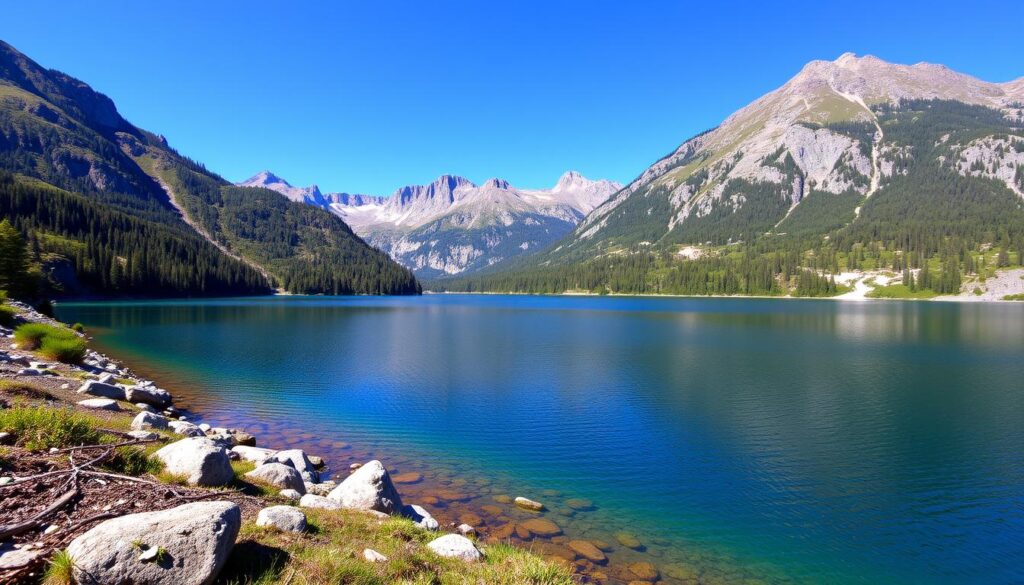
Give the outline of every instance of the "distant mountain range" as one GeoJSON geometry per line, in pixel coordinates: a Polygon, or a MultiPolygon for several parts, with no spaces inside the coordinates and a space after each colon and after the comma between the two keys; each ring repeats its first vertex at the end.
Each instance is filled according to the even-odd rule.
{"type": "Polygon", "coordinates": [[[419,285],[412,274],[358,238],[340,218],[323,210],[285,200],[270,190],[235,186],[172,149],[164,138],[136,127],[122,117],[111,100],[77,79],[42,67],[6,43],[0,42],[0,216],[11,220],[27,238],[46,276],[49,295],[93,295],[168,296],[259,293],[277,289],[300,293],[353,294],[399,294],[419,292],[419,285]]]}
{"type": "Polygon", "coordinates": [[[445,284],[446,289],[543,291],[574,289],[620,292],[643,292],[780,294],[790,292],[807,273],[824,289],[833,290],[822,273],[866,266],[916,272],[924,267],[927,281],[943,267],[944,291],[975,275],[985,250],[1003,249],[1002,262],[1020,263],[1024,246],[1024,79],[992,84],[934,64],[899,65],[847,53],[833,61],[812,61],[786,84],[731,115],[720,126],[688,139],[589,214],[571,233],[547,250],[502,272],[445,284]]]}
{"type": "Polygon", "coordinates": [[[540,251],[567,234],[589,213],[621,188],[621,184],[606,180],[590,180],[575,172],[566,172],[551,189],[519,189],[500,179],[490,179],[480,186],[459,176],[443,175],[429,185],[405,186],[386,197],[341,193],[322,193],[317,186],[297,187],[266,170],[238,185],[273,189],[291,200],[328,209],[343,219],[360,236],[421,276],[432,277],[469,273],[540,251]]]}

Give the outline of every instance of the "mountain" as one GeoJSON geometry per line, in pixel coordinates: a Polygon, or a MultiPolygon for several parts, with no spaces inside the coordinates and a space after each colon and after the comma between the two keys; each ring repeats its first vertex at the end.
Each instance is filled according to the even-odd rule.
{"type": "Polygon", "coordinates": [[[401,187],[388,197],[341,193],[319,194],[317,187],[297,188],[265,171],[240,184],[270,188],[293,200],[300,200],[329,209],[342,218],[362,237],[423,277],[469,273],[539,251],[570,232],[587,214],[621,188],[620,184],[605,180],[592,181],[575,172],[566,172],[551,189],[539,190],[519,189],[500,179],[492,179],[479,186],[459,176],[443,175],[431,184],[401,187]]]}
{"type": "Polygon", "coordinates": [[[419,286],[412,274],[363,242],[341,219],[320,209],[284,200],[275,191],[235,186],[172,149],[164,138],[136,127],[122,117],[111,100],[77,79],[42,67],[6,43],[0,42],[0,214],[13,222],[30,241],[35,257],[49,276],[52,295],[80,294],[162,296],[265,293],[275,288],[304,293],[416,293],[419,286]]]}
{"type": "Polygon", "coordinates": [[[628,288],[635,291],[666,290],[708,290],[727,286],[719,282],[671,282],[673,277],[715,264],[720,277],[731,266],[737,283],[747,282],[751,263],[741,270],[724,261],[741,249],[749,260],[766,260],[774,279],[768,290],[788,291],[778,255],[796,254],[786,268],[802,267],[822,272],[813,259],[837,258],[845,266],[850,255],[860,259],[862,248],[878,264],[918,266],[924,259],[959,255],[962,269],[966,252],[994,244],[1015,250],[1021,243],[1024,184],[1024,78],[1006,83],[988,83],[934,64],[899,65],[846,53],[836,61],[812,61],[784,85],[733,114],[719,126],[685,141],[591,213],[565,238],[548,251],[514,267],[519,274],[459,285],[488,287],[539,279],[546,270],[551,280],[563,282],[567,264],[588,277],[565,286],[607,288],[609,273],[642,256],[650,260],[643,268],[636,267],[628,288]]]}

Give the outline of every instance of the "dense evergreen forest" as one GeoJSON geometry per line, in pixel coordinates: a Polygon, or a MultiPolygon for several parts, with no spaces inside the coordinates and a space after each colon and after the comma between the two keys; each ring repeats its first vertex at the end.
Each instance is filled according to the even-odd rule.
{"type": "Polygon", "coordinates": [[[42,278],[40,294],[63,296],[185,296],[269,293],[274,288],[306,294],[418,294],[421,288],[411,272],[359,239],[342,220],[325,211],[295,203],[270,190],[238,188],[172,149],[164,138],[133,126],[121,117],[112,101],[74,78],[40,66],[0,40],[0,219],[7,219],[28,243],[30,261],[42,278]],[[229,253],[224,252],[183,221],[161,183],[168,184],[189,218],[229,253]]]}
{"type": "MultiPolygon", "coordinates": [[[[999,180],[962,174],[949,162],[955,158],[954,149],[980,138],[1024,135],[996,110],[949,101],[908,101],[898,106],[881,106],[876,111],[887,141],[901,149],[892,174],[869,200],[852,190],[841,194],[813,193],[774,229],[771,225],[783,217],[788,203],[776,185],[727,185],[726,192],[743,190],[751,209],[734,213],[719,210],[661,235],[652,227],[627,241],[643,237],[649,240],[585,259],[566,251],[565,241],[504,271],[428,282],[427,289],[451,291],[498,291],[544,293],[590,291],[598,293],[711,295],[716,294],[828,296],[843,292],[833,276],[849,270],[886,270],[900,276],[906,289],[941,294],[957,293],[966,278],[984,277],[997,268],[1020,264],[1024,251],[1024,201],[999,180]],[[681,257],[677,252],[687,242],[700,248],[703,256],[694,260],[681,257]]],[[[643,198],[645,227],[668,197],[654,193],[643,198]]],[[[788,181],[800,173],[792,162],[784,159],[777,162],[788,181]]],[[[847,124],[838,129],[862,137],[869,131],[864,124],[847,124]]],[[[1017,169],[1018,180],[1024,188],[1024,171],[1017,169]]],[[[1024,141],[1016,140],[1012,147],[1024,150],[1024,141]]]]}
{"type": "Polygon", "coordinates": [[[41,183],[33,185],[17,181],[11,174],[0,171],[0,216],[12,224],[27,242],[30,262],[40,267],[44,291],[57,296],[88,294],[95,291],[114,296],[163,296],[265,294],[269,292],[268,285],[260,273],[246,265],[225,255],[181,223],[178,227],[138,218],[124,212],[95,202],[84,196],[71,193],[41,183]]]}

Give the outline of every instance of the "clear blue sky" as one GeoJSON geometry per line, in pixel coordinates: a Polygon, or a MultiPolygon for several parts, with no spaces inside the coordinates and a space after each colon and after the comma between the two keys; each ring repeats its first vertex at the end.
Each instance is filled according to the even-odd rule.
{"type": "Polygon", "coordinates": [[[811,59],[834,59],[847,50],[898,62],[934,61],[993,82],[1024,76],[1024,2],[843,2],[704,2],[548,1],[273,2],[256,0],[186,2],[39,0],[4,3],[0,37],[47,67],[72,73],[113,98],[124,116],[137,125],[166,135],[172,145],[233,181],[267,168],[300,185],[317,182],[324,190],[385,194],[404,184],[429,182],[441,173],[457,173],[479,182],[496,175],[524,187],[548,187],[566,169],[626,182],[691,135],[719,123],[726,115],[783,83],[811,59]]]}

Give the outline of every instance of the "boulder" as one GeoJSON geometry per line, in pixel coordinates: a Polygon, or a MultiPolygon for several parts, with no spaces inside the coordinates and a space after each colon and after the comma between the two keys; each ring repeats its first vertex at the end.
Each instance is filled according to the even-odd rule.
{"type": "Polygon", "coordinates": [[[284,489],[279,492],[280,496],[288,499],[296,501],[300,500],[303,494],[299,493],[297,490],[291,489],[284,489]]]}
{"type": "Polygon", "coordinates": [[[457,530],[461,535],[465,536],[476,535],[477,532],[475,528],[469,524],[463,523],[458,526],[457,530]]]}
{"type": "Polygon", "coordinates": [[[257,465],[261,465],[273,457],[277,452],[276,450],[239,445],[232,447],[231,450],[236,453],[244,460],[253,462],[257,465]]]}
{"type": "Polygon", "coordinates": [[[88,399],[80,401],[76,404],[83,407],[92,409],[112,411],[118,411],[122,410],[116,401],[108,398],[95,398],[93,399],[88,399]]]}
{"type": "Polygon", "coordinates": [[[278,505],[262,509],[258,514],[256,522],[256,526],[270,526],[282,531],[291,532],[301,532],[306,529],[307,523],[305,514],[300,510],[291,506],[278,505]]]}
{"type": "Polygon", "coordinates": [[[148,412],[140,412],[133,420],[131,424],[131,428],[138,431],[152,429],[167,429],[169,426],[169,419],[160,415],[148,412]]]}
{"type": "Polygon", "coordinates": [[[125,389],[124,394],[127,400],[133,403],[144,403],[158,408],[162,408],[168,405],[172,402],[171,394],[165,390],[151,387],[136,385],[125,389]]]}
{"type": "Polygon", "coordinates": [[[328,498],[341,503],[343,507],[355,509],[372,510],[388,514],[395,514],[403,511],[403,505],[400,497],[387,471],[379,461],[375,460],[366,464],[354,472],[333,490],[329,493],[328,498]]]}
{"type": "Polygon", "coordinates": [[[236,445],[251,446],[256,446],[256,437],[249,433],[237,430],[231,430],[230,433],[232,436],[236,445]]]}
{"type": "Polygon", "coordinates": [[[425,508],[414,504],[405,506],[401,512],[422,528],[433,531],[439,529],[439,524],[425,508]]]}
{"type": "MultiPolygon", "coordinates": [[[[530,536],[535,536],[547,538],[560,535],[562,531],[560,527],[550,520],[543,518],[532,518],[518,524],[517,531],[524,532],[530,536]]],[[[527,536],[523,536],[525,539],[527,536]]]]}
{"type": "Polygon", "coordinates": [[[140,583],[159,585],[205,585],[213,582],[233,548],[241,523],[241,511],[235,503],[221,501],[191,503],[163,511],[132,514],[105,521],[73,540],[67,549],[74,562],[74,581],[81,584],[140,583]],[[148,562],[140,558],[155,547],[158,552],[153,560],[148,562]]]}
{"type": "Polygon", "coordinates": [[[427,547],[440,556],[450,558],[456,558],[465,561],[479,561],[483,555],[476,547],[473,542],[464,536],[455,534],[447,534],[436,539],[427,544],[427,547]]]}
{"type": "Polygon", "coordinates": [[[168,427],[175,433],[183,436],[203,438],[205,435],[197,426],[189,422],[182,420],[172,420],[168,422],[168,427]]]}
{"type": "Polygon", "coordinates": [[[319,483],[319,474],[316,470],[313,464],[306,455],[304,451],[297,449],[286,450],[278,451],[272,459],[277,462],[292,466],[298,471],[305,481],[315,483],[319,483]]]}
{"type": "Polygon", "coordinates": [[[154,455],[164,463],[165,470],[169,473],[186,477],[188,483],[192,485],[211,486],[223,486],[233,481],[233,471],[226,450],[206,438],[192,437],[172,443],[158,450],[154,455]]]}
{"type": "Polygon", "coordinates": [[[302,496],[298,503],[300,507],[319,509],[337,510],[343,508],[342,504],[326,497],[311,494],[307,494],[302,496]]]}
{"type": "Polygon", "coordinates": [[[126,400],[125,390],[118,386],[101,382],[97,380],[89,380],[80,386],[77,393],[90,395],[117,400],[126,400]]]}
{"type": "Polygon", "coordinates": [[[516,497],[514,500],[515,505],[519,507],[527,510],[536,511],[541,511],[545,508],[544,504],[529,499],[524,497],[516,497]]]}
{"type": "Polygon", "coordinates": [[[326,481],[319,483],[312,483],[306,482],[305,484],[306,492],[317,495],[326,496],[339,484],[333,481],[326,481]]]}
{"type": "Polygon", "coordinates": [[[157,411],[153,407],[148,404],[142,403],[141,402],[133,404],[141,411],[146,412],[154,413],[157,411]]]}
{"type": "Polygon", "coordinates": [[[244,475],[247,479],[270,485],[284,489],[291,489],[303,494],[305,493],[305,486],[301,476],[295,469],[286,465],[279,463],[271,462],[257,467],[244,475]]]}
{"type": "Polygon", "coordinates": [[[97,378],[97,382],[104,384],[114,384],[115,377],[113,373],[106,372],[102,374],[97,378]]]}

